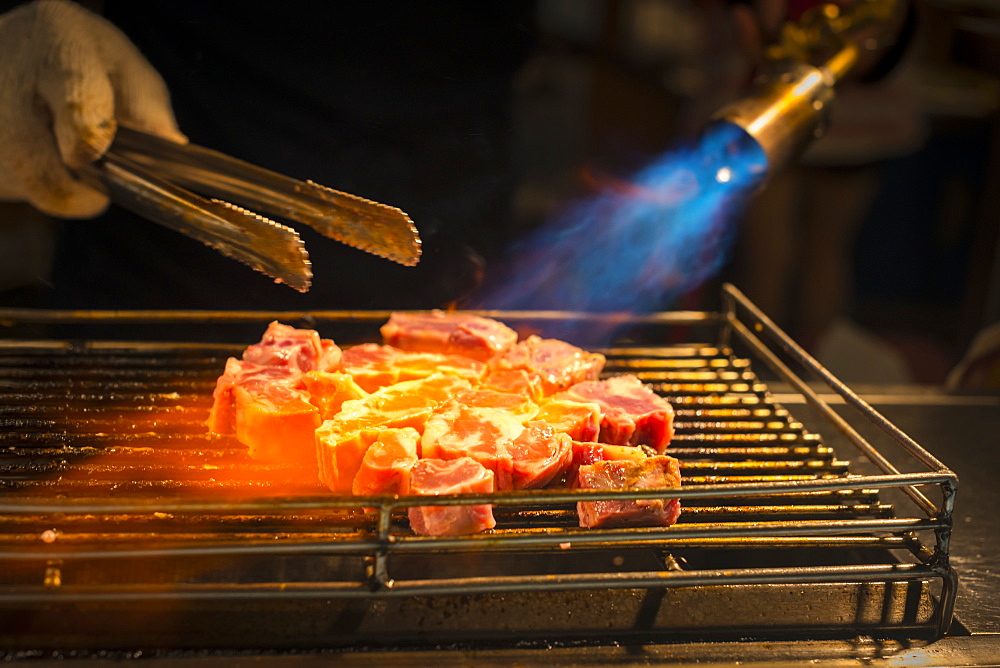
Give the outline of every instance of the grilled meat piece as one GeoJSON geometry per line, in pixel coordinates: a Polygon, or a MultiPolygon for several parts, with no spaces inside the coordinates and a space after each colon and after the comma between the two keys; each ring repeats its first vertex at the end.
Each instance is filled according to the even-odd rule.
{"type": "Polygon", "coordinates": [[[579,468],[586,465],[590,465],[600,461],[637,461],[645,459],[648,455],[643,449],[633,446],[627,446],[598,443],[573,441],[572,446],[572,460],[566,471],[565,482],[567,487],[576,487],[579,468]]]}
{"type": "MultiPolygon", "coordinates": [[[[659,455],[638,460],[599,461],[579,468],[576,486],[582,489],[619,490],[680,487],[679,462],[671,457],[659,455]]],[[[580,527],[663,526],[670,526],[676,521],[680,513],[679,499],[653,498],[652,499],[595,501],[577,503],[580,527]]]]}
{"type": "Polygon", "coordinates": [[[538,378],[543,395],[549,395],[568,388],[578,382],[597,379],[606,361],[603,355],[585,351],[566,342],[556,339],[543,339],[535,335],[531,335],[508,350],[490,361],[491,371],[524,370],[530,378],[538,378]]]}
{"type": "Polygon", "coordinates": [[[309,397],[309,401],[319,409],[322,420],[330,419],[340,412],[344,402],[363,398],[370,395],[358,385],[350,375],[341,372],[311,371],[304,374],[302,380],[309,397]]]}
{"type": "Polygon", "coordinates": [[[248,447],[248,456],[258,461],[277,464],[295,464],[307,471],[316,471],[314,432],[321,422],[318,409],[310,403],[303,392],[278,384],[259,390],[250,390],[241,386],[234,387],[235,429],[237,440],[248,447]]]}
{"type": "Polygon", "coordinates": [[[319,334],[314,330],[295,328],[276,321],[270,323],[260,342],[250,346],[244,352],[241,358],[245,361],[265,366],[286,368],[291,372],[305,372],[315,370],[327,371],[337,369],[340,364],[342,351],[332,340],[320,338],[319,334]]]}
{"type": "Polygon", "coordinates": [[[471,407],[478,407],[491,408],[508,413],[522,422],[533,420],[538,411],[538,406],[525,395],[498,391],[490,389],[475,389],[458,393],[450,402],[471,407]]]}
{"type": "Polygon", "coordinates": [[[295,463],[310,471],[316,470],[314,431],[321,421],[319,409],[311,404],[302,378],[308,372],[332,370],[340,364],[341,350],[332,340],[320,338],[314,330],[297,329],[275,321],[269,325],[260,342],[250,346],[244,351],[242,360],[230,358],[222,375],[217,381],[208,422],[210,432],[224,434],[235,433],[238,441],[247,446],[250,458],[271,463],[295,463]]]}
{"type": "Polygon", "coordinates": [[[425,423],[434,410],[456,393],[470,388],[469,383],[463,379],[445,374],[435,374],[424,379],[403,382],[388,386],[361,399],[345,401],[340,411],[331,419],[324,421],[315,432],[315,456],[318,460],[320,480],[333,491],[352,492],[354,477],[360,468],[365,452],[376,440],[381,429],[410,427],[422,432],[425,423]]]}
{"type": "MultiPolygon", "coordinates": [[[[420,459],[410,470],[410,493],[417,495],[438,495],[468,493],[488,493],[494,491],[494,477],[492,472],[470,457],[462,457],[454,460],[420,459]]],[[[414,506],[409,509],[408,514],[412,530],[421,535],[436,536],[470,534],[493,528],[496,524],[489,504],[454,506],[414,506]]]]}
{"type": "Polygon", "coordinates": [[[661,454],[672,440],[674,411],[670,404],[644,384],[635,375],[622,375],[598,381],[586,381],[577,384],[554,398],[573,401],[594,402],[600,406],[602,418],[599,440],[605,443],[624,445],[646,444],[661,454]]]}
{"type": "Polygon", "coordinates": [[[407,494],[409,490],[410,470],[418,460],[420,432],[412,428],[380,430],[377,438],[365,452],[358,471],[354,478],[352,490],[355,495],[381,494],[407,494]]]}
{"type": "Polygon", "coordinates": [[[456,403],[449,403],[440,411],[429,417],[425,425],[421,445],[421,456],[426,458],[452,460],[464,457],[472,458],[495,474],[496,490],[508,490],[512,488],[512,477],[513,463],[509,448],[510,443],[524,431],[524,425],[515,415],[493,408],[464,406],[456,403]]]}
{"type": "Polygon", "coordinates": [[[453,314],[435,310],[427,314],[393,313],[387,323],[380,328],[385,343],[402,350],[460,355],[484,362],[511,347],[517,340],[516,332],[497,320],[469,314],[453,314]]]}
{"type": "Polygon", "coordinates": [[[529,372],[523,369],[502,369],[490,368],[482,380],[483,387],[503,392],[520,394],[536,402],[542,400],[545,396],[542,386],[541,378],[537,374],[529,372]]]}
{"type": "Polygon", "coordinates": [[[371,393],[382,387],[405,381],[428,377],[435,373],[446,373],[460,377],[477,384],[485,371],[485,364],[464,356],[422,352],[409,352],[388,345],[368,344],[361,344],[348,349],[343,353],[340,370],[352,376],[359,386],[371,393]]]}
{"type": "Polygon", "coordinates": [[[510,445],[508,449],[512,459],[512,489],[533,489],[542,487],[561,477],[572,460],[572,441],[568,435],[558,432],[550,425],[544,422],[532,421],[527,424],[524,430],[510,445]]]}
{"type": "Polygon", "coordinates": [[[602,418],[600,405],[595,402],[589,402],[552,399],[541,405],[535,419],[546,422],[553,426],[555,430],[567,434],[572,440],[584,442],[596,441],[599,435],[602,418]]]}

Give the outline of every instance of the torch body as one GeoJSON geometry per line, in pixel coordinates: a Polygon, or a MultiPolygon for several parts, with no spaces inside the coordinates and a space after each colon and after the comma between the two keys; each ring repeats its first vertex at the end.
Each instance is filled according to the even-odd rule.
{"type": "Polygon", "coordinates": [[[786,69],[778,73],[761,77],[747,95],[721,109],[713,117],[714,121],[734,124],[743,129],[760,147],[766,156],[768,176],[784,166],[800,153],[810,141],[821,134],[828,119],[829,107],[834,98],[834,88],[838,80],[849,70],[856,58],[856,47],[847,45],[825,64],[818,66],[801,63],[789,63],[786,69]]]}

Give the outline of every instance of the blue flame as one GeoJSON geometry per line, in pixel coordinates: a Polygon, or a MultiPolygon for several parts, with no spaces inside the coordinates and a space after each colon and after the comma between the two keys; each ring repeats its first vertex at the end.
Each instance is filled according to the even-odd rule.
{"type": "Polygon", "coordinates": [[[669,152],[634,175],[627,187],[609,190],[572,206],[563,214],[513,245],[508,255],[473,300],[476,307],[502,309],[544,309],[641,314],[666,308],[716,274],[727,259],[736,219],[750,193],[759,185],[766,169],[766,158],[757,143],[735,124],[712,124],[696,144],[669,152]]]}

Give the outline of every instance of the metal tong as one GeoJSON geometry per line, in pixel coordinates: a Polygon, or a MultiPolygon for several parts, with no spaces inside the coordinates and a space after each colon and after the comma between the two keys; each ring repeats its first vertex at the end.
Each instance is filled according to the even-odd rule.
{"type": "Polygon", "coordinates": [[[113,145],[100,160],[82,170],[83,177],[103,188],[116,203],[148,219],[189,236],[303,293],[311,287],[312,269],[304,244],[295,229],[270,219],[257,212],[306,224],[325,236],[410,267],[419,261],[421,250],[420,238],[410,218],[401,210],[311,182],[296,180],[201,146],[181,144],[125,127],[119,127],[113,145]]]}

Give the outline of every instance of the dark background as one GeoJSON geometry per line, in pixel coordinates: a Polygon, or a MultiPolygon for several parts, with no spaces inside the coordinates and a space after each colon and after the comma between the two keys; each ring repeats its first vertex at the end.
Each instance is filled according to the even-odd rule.
{"type": "MultiPolygon", "coordinates": [[[[406,270],[305,233],[318,278],[311,295],[300,296],[182,237],[118,213],[97,221],[47,221],[20,204],[0,207],[0,306],[99,308],[312,308],[429,307],[460,301],[482,268],[510,240],[550,218],[569,201],[593,189],[593,173],[624,174],[700,129],[713,111],[745,90],[750,77],[725,3],[672,0],[550,1],[538,3],[290,3],[260,16],[243,3],[89,3],[129,34],[169,82],[181,128],[192,140],[285,173],[394,204],[410,212],[425,239],[426,254],[419,270],[406,270]]],[[[853,235],[844,265],[848,280],[839,317],[858,326],[900,357],[912,381],[940,384],[979,330],[1000,318],[997,260],[997,121],[1000,104],[1000,16],[991,2],[917,2],[919,24],[898,72],[913,97],[908,117],[919,119],[921,134],[903,153],[836,165],[833,171],[867,170],[876,186],[853,235]]],[[[750,286],[743,257],[751,235],[741,228],[720,277],[670,307],[712,308],[722,279],[750,286]]],[[[791,277],[785,296],[756,295],[777,320],[811,348],[820,345],[797,312],[795,286],[801,277],[791,277]]]]}

